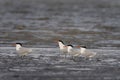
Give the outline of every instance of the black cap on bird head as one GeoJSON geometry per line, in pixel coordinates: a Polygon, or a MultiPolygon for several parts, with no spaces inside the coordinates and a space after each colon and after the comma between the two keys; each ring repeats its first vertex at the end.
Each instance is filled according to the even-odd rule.
{"type": "Polygon", "coordinates": [[[80,46],[83,48],[88,48],[84,45],[80,46]]]}
{"type": "Polygon", "coordinates": [[[72,46],[74,45],[68,44],[70,45],[66,45],[69,46],[74,47],[72,46]]]}
{"type": "Polygon", "coordinates": [[[22,46],[22,44],[20,43],[15,43],[18,44],[22,46]]]}
{"type": "Polygon", "coordinates": [[[63,43],[63,44],[65,43],[61,40],[58,40],[58,41],[63,43]]]}

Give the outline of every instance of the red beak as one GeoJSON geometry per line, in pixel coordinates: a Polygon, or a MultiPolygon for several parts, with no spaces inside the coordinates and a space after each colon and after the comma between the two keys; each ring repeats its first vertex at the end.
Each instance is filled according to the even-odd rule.
{"type": "Polygon", "coordinates": [[[82,47],[78,45],[79,46],[75,46],[78,48],[82,47]]]}
{"type": "Polygon", "coordinates": [[[14,44],[11,45],[16,46],[15,42],[14,44]]]}
{"type": "Polygon", "coordinates": [[[59,41],[57,39],[53,41],[56,43],[59,41]]]}

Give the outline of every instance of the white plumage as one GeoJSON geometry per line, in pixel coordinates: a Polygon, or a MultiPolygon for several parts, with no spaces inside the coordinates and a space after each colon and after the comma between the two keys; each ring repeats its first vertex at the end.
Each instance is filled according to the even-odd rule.
{"type": "Polygon", "coordinates": [[[67,47],[63,42],[62,40],[58,40],[57,43],[58,41],[59,48],[61,53],[65,54],[65,58],[68,52],[67,49],[67,47]]]}
{"type": "Polygon", "coordinates": [[[82,56],[90,59],[96,55],[96,53],[86,49],[86,47],[80,47],[80,51],[81,55],[82,56]]]}
{"type": "Polygon", "coordinates": [[[32,49],[28,48],[22,47],[22,44],[20,43],[16,43],[16,52],[19,54],[17,55],[24,56],[28,54],[28,53],[32,52],[32,49]]]}
{"type": "Polygon", "coordinates": [[[67,45],[68,49],[68,53],[73,56],[80,56],[80,49],[73,49],[73,46],[71,45],[67,45]]]}

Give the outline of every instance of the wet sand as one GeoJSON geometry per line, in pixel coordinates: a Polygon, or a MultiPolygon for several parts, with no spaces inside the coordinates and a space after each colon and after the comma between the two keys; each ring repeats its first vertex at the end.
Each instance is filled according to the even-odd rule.
{"type": "Polygon", "coordinates": [[[0,49],[0,80],[40,80],[119,80],[120,78],[120,57],[120,50],[113,50],[107,49],[109,50],[95,49],[91,49],[96,52],[97,52],[97,56],[90,61],[83,58],[78,58],[73,59],[69,56],[65,59],[64,60],[64,55],[59,55],[60,53],[58,48],[33,48],[33,52],[28,55],[24,57],[19,57],[16,53],[14,48],[12,47],[3,47],[1,48],[0,49]]]}

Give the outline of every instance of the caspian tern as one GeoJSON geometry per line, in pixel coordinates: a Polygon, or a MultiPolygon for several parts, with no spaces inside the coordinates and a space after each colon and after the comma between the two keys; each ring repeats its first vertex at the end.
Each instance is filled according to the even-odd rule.
{"type": "Polygon", "coordinates": [[[24,56],[33,51],[31,50],[33,49],[22,47],[22,45],[23,44],[19,43],[14,44],[16,45],[16,51],[20,56],[24,56]]]}
{"type": "Polygon", "coordinates": [[[96,55],[96,53],[86,49],[86,46],[78,46],[80,49],[81,56],[85,57],[86,58],[90,59],[96,55]]]}
{"type": "Polygon", "coordinates": [[[72,45],[67,45],[68,49],[68,53],[74,57],[76,56],[80,56],[80,49],[74,49],[72,45]]]}
{"type": "Polygon", "coordinates": [[[64,54],[65,54],[65,58],[68,52],[67,47],[63,42],[62,40],[58,40],[57,42],[59,46],[60,51],[64,54]]]}

